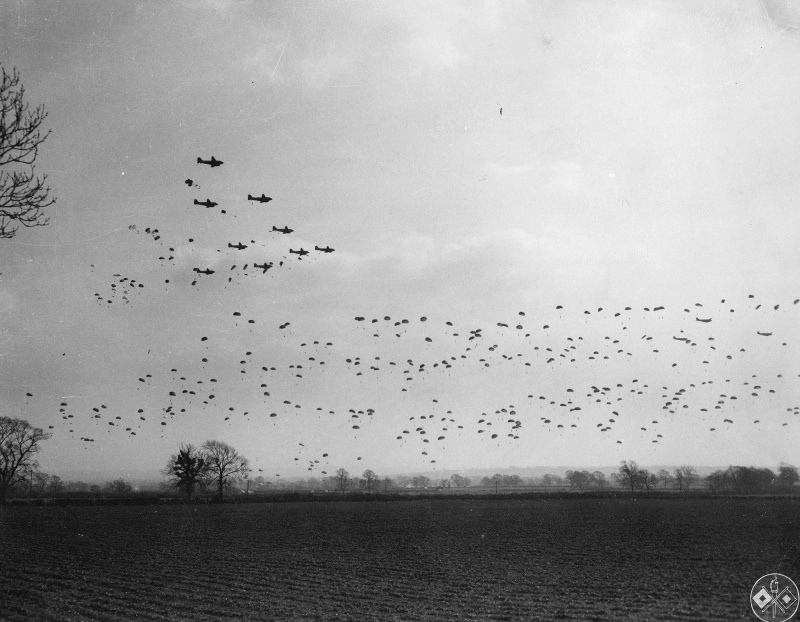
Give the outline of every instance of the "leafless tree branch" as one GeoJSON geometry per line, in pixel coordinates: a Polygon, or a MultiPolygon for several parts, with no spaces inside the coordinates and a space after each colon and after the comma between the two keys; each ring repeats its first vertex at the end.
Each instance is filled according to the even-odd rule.
{"type": "Polygon", "coordinates": [[[51,189],[46,183],[47,175],[37,176],[34,171],[40,145],[51,135],[49,130],[42,135],[42,125],[48,114],[42,104],[32,110],[24,97],[25,91],[16,68],[9,75],[3,67],[0,85],[0,239],[15,237],[19,226],[32,227],[48,225],[49,220],[41,211],[57,202],[50,194],[51,189]]]}

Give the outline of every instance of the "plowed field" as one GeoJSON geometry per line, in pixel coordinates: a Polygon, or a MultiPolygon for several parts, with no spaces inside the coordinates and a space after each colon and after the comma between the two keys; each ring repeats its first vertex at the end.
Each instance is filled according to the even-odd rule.
{"type": "Polygon", "coordinates": [[[438,620],[755,620],[748,603],[751,585],[765,573],[780,572],[800,580],[800,502],[789,500],[722,499],[547,499],[538,500],[470,500],[264,504],[197,506],[9,507],[0,509],[0,620],[193,620],[438,620]]]}

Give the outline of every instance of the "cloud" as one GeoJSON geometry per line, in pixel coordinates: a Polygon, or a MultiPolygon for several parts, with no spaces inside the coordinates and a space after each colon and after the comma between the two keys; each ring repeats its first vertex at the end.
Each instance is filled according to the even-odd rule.
{"type": "Polygon", "coordinates": [[[584,168],[579,162],[573,161],[562,160],[554,162],[551,166],[548,177],[550,181],[546,186],[550,191],[556,194],[574,197],[583,194],[586,187],[586,177],[584,168]]]}
{"type": "Polygon", "coordinates": [[[770,21],[775,25],[784,30],[795,30],[800,29],[800,3],[796,0],[762,0],[762,5],[770,21]]]}
{"type": "Polygon", "coordinates": [[[493,176],[513,176],[533,172],[536,168],[530,164],[505,164],[501,162],[489,162],[484,165],[483,170],[486,173],[493,176]]]}
{"type": "Polygon", "coordinates": [[[605,253],[597,242],[571,231],[558,228],[549,228],[538,235],[533,235],[519,228],[515,228],[467,237],[455,243],[440,244],[432,237],[417,233],[407,235],[372,253],[363,255],[342,254],[337,267],[340,278],[345,280],[412,281],[429,292],[452,290],[513,293],[516,288],[541,285],[569,278],[572,285],[580,285],[579,281],[590,280],[600,275],[605,253]]]}

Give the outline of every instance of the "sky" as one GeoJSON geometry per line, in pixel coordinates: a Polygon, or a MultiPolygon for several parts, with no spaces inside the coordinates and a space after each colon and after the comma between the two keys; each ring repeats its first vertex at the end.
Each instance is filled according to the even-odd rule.
{"type": "Polygon", "coordinates": [[[49,135],[36,162],[57,196],[48,224],[0,242],[0,406],[4,415],[22,418],[51,433],[38,458],[47,473],[158,471],[183,442],[226,441],[248,458],[254,473],[268,478],[321,477],[340,468],[384,474],[501,467],[684,464],[707,465],[796,463],[800,426],[800,261],[798,197],[800,153],[800,4],[784,0],[430,3],[197,1],[5,2],[0,7],[0,62],[19,70],[29,102],[47,106],[49,135]],[[196,161],[213,156],[224,163],[213,168],[196,161]]]}

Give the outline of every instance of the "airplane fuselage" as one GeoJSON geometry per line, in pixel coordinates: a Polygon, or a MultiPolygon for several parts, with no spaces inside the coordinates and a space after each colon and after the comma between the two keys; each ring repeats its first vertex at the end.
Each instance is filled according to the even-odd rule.
{"type": "Polygon", "coordinates": [[[270,197],[266,197],[263,193],[260,197],[256,197],[249,195],[248,196],[248,200],[255,201],[262,203],[266,203],[272,200],[272,198],[270,197]]]}

